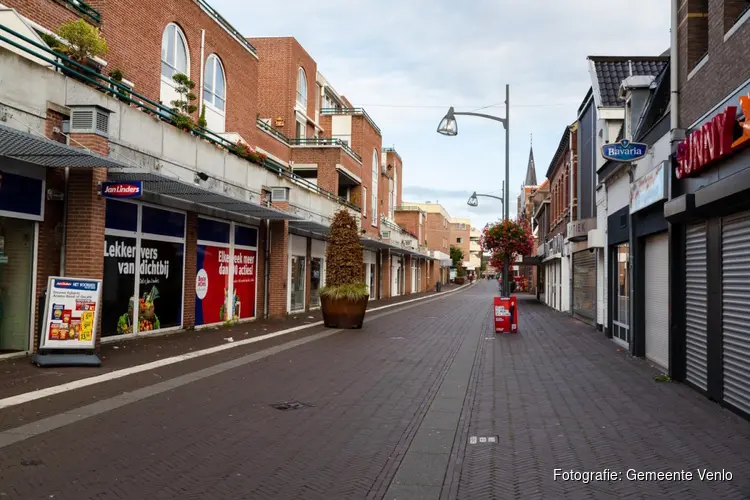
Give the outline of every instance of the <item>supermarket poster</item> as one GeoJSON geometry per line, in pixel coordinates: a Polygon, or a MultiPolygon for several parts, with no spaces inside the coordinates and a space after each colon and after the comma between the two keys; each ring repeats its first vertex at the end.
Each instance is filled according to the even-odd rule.
{"type": "Polygon", "coordinates": [[[195,325],[202,325],[220,323],[229,319],[226,309],[229,287],[229,274],[231,266],[231,256],[230,249],[226,247],[203,245],[197,245],[197,263],[195,311],[195,325]]]}
{"type": "Polygon", "coordinates": [[[100,308],[101,280],[86,280],[74,278],[56,277],[50,277],[48,281],[43,334],[41,340],[40,349],[93,349],[95,344],[97,317],[100,308]]]}
{"type": "Polygon", "coordinates": [[[235,249],[234,258],[234,265],[233,286],[234,290],[233,307],[233,319],[236,320],[253,318],[255,314],[256,288],[256,259],[257,253],[255,250],[235,249]]]}

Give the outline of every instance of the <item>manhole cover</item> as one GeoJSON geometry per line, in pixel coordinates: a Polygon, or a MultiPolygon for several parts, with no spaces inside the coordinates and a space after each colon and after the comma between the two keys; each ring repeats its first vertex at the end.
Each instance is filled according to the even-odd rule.
{"type": "Polygon", "coordinates": [[[287,402],[269,405],[278,410],[282,410],[282,411],[299,409],[307,407],[311,407],[314,405],[304,403],[297,401],[292,402],[287,402]]]}

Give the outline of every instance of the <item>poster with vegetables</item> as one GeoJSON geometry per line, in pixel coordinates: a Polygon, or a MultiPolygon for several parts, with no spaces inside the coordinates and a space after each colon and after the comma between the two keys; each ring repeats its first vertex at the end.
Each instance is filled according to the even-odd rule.
{"type": "Polygon", "coordinates": [[[101,294],[101,280],[86,280],[74,278],[56,277],[50,277],[48,281],[46,302],[44,312],[44,328],[39,349],[86,349],[94,347],[96,335],[96,316],[100,308],[101,294]]]}
{"type": "Polygon", "coordinates": [[[195,310],[195,325],[201,325],[219,323],[230,319],[226,312],[229,287],[229,276],[231,264],[230,248],[207,245],[198,245],[197,252],[197,264],[195,310]]]}

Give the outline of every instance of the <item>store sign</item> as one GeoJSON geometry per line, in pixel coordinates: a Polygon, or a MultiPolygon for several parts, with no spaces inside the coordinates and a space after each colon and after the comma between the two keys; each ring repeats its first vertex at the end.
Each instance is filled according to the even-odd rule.
{"type": "Polygon", "coordinates": [[[257,252],[254,250],[235,248],[233,252],[230,248],[210,245],[199,245],[197,250],[196,301],[196,325],[212,324],[230,320],[248,319],[255,316],[256,286],[256,264],[257,252]],[[233,292],[231,298],[230,288],[233,292]]]}
{"type": "Polygon", "coordinates": [[[667,198],[667,181],[666,176],[667,168],[667,162],[662,162],[656,167],[630,184],[630,214],[633,214],[651,205],[667,198]]]}
{"type": "Polygon", "coordinates": [[[741,135],[735,140],[735,130],[737,123],[737,106],[731,106],[691,133],[677,146],[676,157],[678,165],[675,170],[676,177],[680,179],[698,173],[715,162],[733,153],[740,147],[750,144],[750,94],[739,99],[745,118],[744,122],[740,123],[741,135]]]}
{"type": "Polygon", "coordinates": [[[132,182],[101,182],[100,192],[101,196],[107,198],[121,199],[126,198],[138,198],[142,196],[143,192],[143,181],[134,181],[132,182]]]}
{"type": "Polygon", "coordinates": [[[573,241],[588,239],[588,231],[596,229],[596,218],[589,218],[587,219],[579,220],[568,223],[567,228],[567,239],[573,241]]]}
{"type": "Polygon", "coordinates": [[[632,162],[645,157],[648,151],[648,145],[646,144],[632,142],[626,139],[624,139],[619,142],[610,144],[606,144],[602,146],[602,155],[605,159],[624,162],[632,162]]]}
{"type": "Polygon", "coordinates": [[[44,327],[41,339],[40,349],[93,349],[95,344],[97,322],[101,296],[101,280],[84,280],[75,278],[55,277],[50,277],[48,281],[44,315],[44,327]]]}

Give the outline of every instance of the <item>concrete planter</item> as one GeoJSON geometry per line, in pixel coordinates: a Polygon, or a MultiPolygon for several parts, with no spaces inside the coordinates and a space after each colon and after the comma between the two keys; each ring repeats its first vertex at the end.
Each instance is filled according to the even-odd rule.
{"type": "Polygon", "coordinates": [[[466,278],[464,277],[457,277],[454,279],[454,283],[458,285],[462,285],[465,284],[466,278]]]}
{"type": "Polygon", "coordinates": [[[321,296],[321,309],[325,326],[330,328],[347,329],[361,329],[369,300],[369,295],[357,300],[337,299],[325,296],[321,296]]]}

